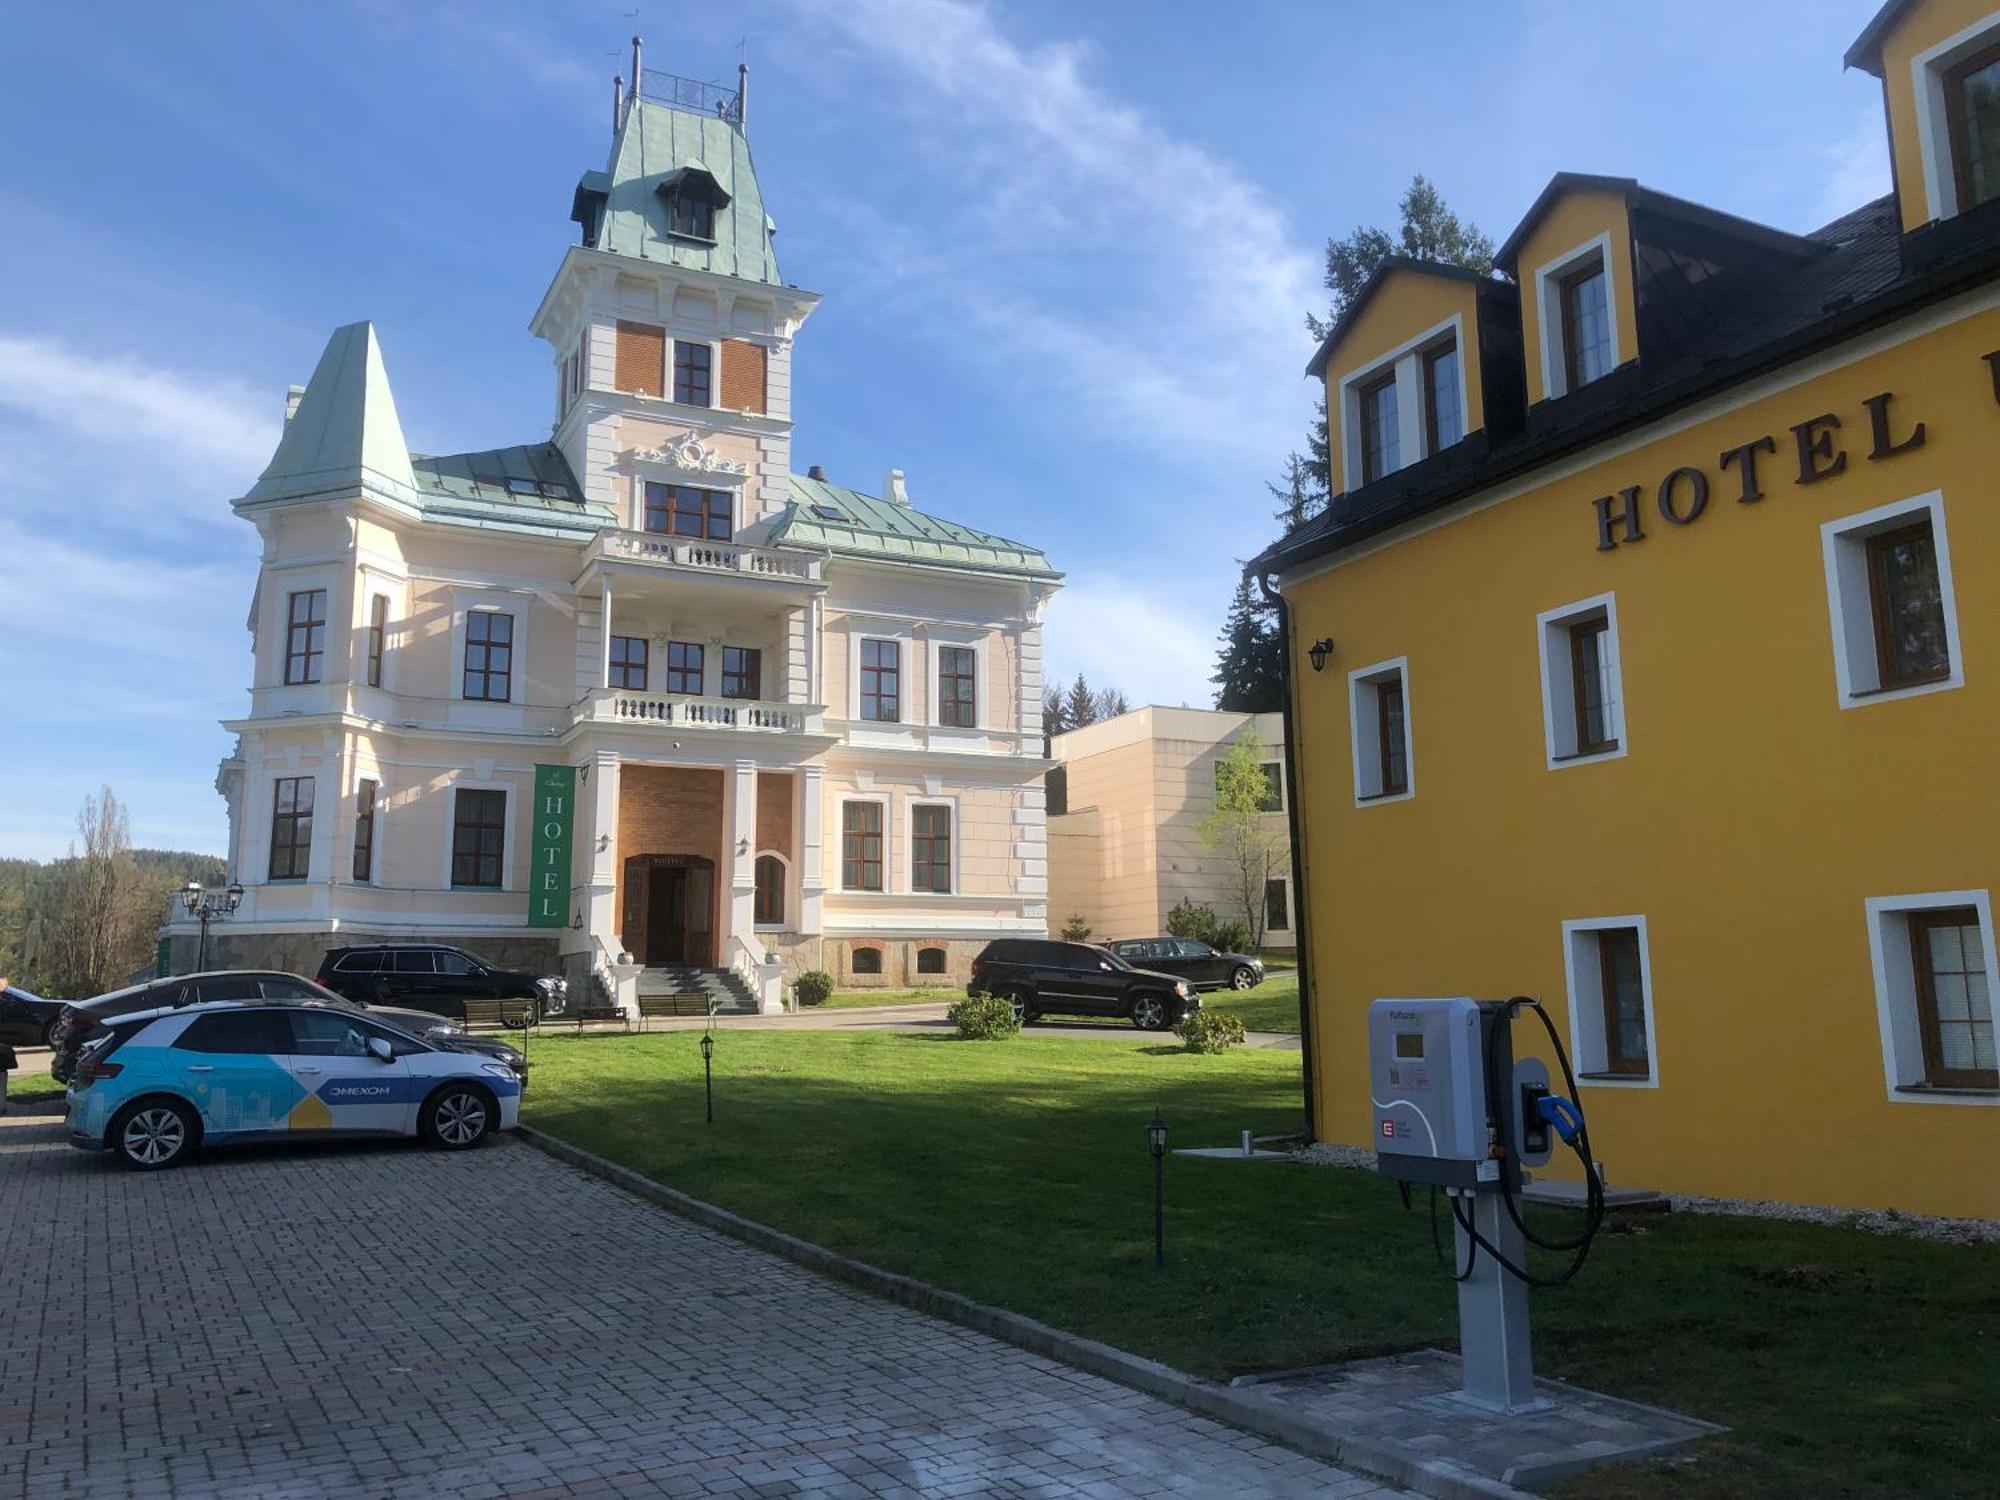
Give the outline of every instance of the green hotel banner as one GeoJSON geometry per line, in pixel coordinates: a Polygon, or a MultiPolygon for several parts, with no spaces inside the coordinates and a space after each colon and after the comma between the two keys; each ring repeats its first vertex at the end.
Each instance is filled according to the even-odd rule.
{"type": "Polygon", "coordinates": [[[572,765],[536,765],[534,783],[529,923],[530,927],[568,927],[571,913],[572,839],[577,773],[572,765]]]}

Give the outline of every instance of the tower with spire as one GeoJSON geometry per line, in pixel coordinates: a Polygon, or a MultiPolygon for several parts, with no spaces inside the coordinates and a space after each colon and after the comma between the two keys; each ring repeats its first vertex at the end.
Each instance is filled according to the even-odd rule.
{"type": "MultiPolygon", "coordinates": [[[[537,1001],[573,1013],[779,1008],[796,974],[821,967],[846,986],[963,986],[971,957],[993,937],[1047,930],[1039,702],[1041,615],[1061,577],[1034,547],[915,508],[903,472],[890,468],[877,495],[793,471],[792,347],[820,297],[784,282],[746,131],[747,70],[732,89],[644,69],[635,39],[629,77],[617,81],[606,165],[582,173],[570,200],[577,231],[528,325],[549,348],[553,391],[547,437],[500,449],[436,456],[409,451],[375,327],[363,321],[335,330],[303,391],[294,388],[271,462],[233,507],[259,530],[264,549],[248,620],[254,652],[250,699],[216,783],[230,805],[230,870],[248,893],[220,948],[224,961],[318,972],[327,953],[405,947],[396,964],[430,967],[441,1007],[469,961],[545,975],[537,1001]]],[[[170,926],[169,956],[180,958],[192,937],[170,926]]]]}

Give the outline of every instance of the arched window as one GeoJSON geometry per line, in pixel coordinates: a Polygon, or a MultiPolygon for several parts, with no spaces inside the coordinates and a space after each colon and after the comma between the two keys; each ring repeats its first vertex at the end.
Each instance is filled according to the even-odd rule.
{"type": "Polygon", "coordinates": [[[774,854],[762,854],[755,860],[754,924],[762,926],[780,926],[785,922],[786,871],[784,862],[774,854]]]}
{"type": "Polygon", "coordinates": [[[851,956],[852,972],[857,975],[879,975],[883,972],[882,963],[882,953],[879,948],[863,947],[854,949],[851,956]]]}
{"type": "Polygon", "coordinates": [[[918,950],[916,969],[919,974],[941,975],[947,972],[947,957],[946,950],[936,947],[926,947],[918,950]]]}

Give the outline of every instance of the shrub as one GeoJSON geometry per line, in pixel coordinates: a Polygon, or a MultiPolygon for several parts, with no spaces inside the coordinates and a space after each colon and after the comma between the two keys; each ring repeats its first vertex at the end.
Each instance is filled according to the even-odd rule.
{"type": "Polygon", "coordinates": [[[1235,1015],[1199,1009],[1187,1015],[1175,1029],[1189,1052],[1209,1054],[1221,1053],[1230,1046],[1240,1044],[1245,1040],[1245,1030],[1242,1020],[1235,1015]]]}
{"type": "Polygon", "coordinates": [[[793,991],[796,1002],[802,1006],[815,1006],[824,1004],[834,991],[834,980],[830,974],[822,970],[813,970],[801,974],[794,980],[793,991]]]}
{"type": "Polygon", "coordinates": [[[960,998],[948,1008],[947,1015],[963,1038],[977,1040],[1004,1040],[1017,1036],[1021,1029],[1021,1021],[1010,1001],[990,996],[960,998]]]}
{"type": "Polygon", "coordinates": [[[1249,942],[1249,932],[1241,921],[1219,922],[1205,940],[1213,947],[1221,952],[1234,953],[1247,953],[1249,942]]]}
{"type": "Polygon", "coordinates": [[[1059,936],[1066,941],[1079,942],[1088,941],[1093,929],[1080,913],[1072,913],[1059,930],[1059,936]]]}
{"type": "Polygon", "coordinates": [[[1198,903],[1184,897],[1170,912],[1166,921],[1166,931],[1173,936],[1208,941],[1216,926],[1216,917],[1211,907],[1204,903],[1198,903]]]}

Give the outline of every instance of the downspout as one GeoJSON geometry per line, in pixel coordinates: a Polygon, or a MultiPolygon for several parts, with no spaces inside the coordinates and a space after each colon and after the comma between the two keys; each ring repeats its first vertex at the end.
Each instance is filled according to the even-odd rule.
{"type": "Polygon", "coordinates": [[[1286,786],[1286,810],[1292,872],[1294,935],[1298,977],[1305,1134],[1308,1144],[1320,1139],[1317,1132],[1311,970],[1309,959],[1310,921],[1305,847],[1301,829],[1300,786],[1297,774],[1299,726],[1293,672],[1292,623],[1288,604],[1267,573],[1256,577],[1261,595],[1277,610],[1284,738],[1283,761],[1286,786]]]}

